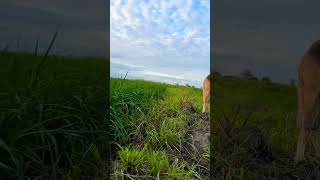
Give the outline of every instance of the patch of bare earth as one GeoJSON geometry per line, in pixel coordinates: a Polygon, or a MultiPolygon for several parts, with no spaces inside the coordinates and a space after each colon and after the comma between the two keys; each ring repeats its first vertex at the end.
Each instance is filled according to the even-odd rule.
{"type": "Polygon", "coordinates": [[[204,153],[205,153],[204,148],[205,146],[209,147],[210,124],[209,117],[209,113],[203,114],[198,110],[194,108],[192,102],[188,101],[181,102],[181,107],[184,112],[189,115],[190,119],[188,122],[188,128],[187,132],[185,136],[182,154],[183,159],[192,164],[196,164],[196,171],[198,172],[198,176],[192,177],[192,179],[210,179],[209,162],[208,158],[205,158],[204,153]]]}

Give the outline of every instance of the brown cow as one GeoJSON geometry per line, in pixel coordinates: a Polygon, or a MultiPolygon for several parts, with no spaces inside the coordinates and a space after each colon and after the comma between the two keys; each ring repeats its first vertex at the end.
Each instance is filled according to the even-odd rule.
{"type": "Polygon", "coordinates": [[[317,138],[317,133],[319,128],[320,122],[319,109],[320,111],[320,40],[314,42],[304,55],[299,66],[298,73],[298,106],[297,121],[297,125],[300,131],[297,143],[297,147],[295,159],[296,162],[300,161],[304,159],[304,153],[307,140],[306,138],[308,133],[312,134],[311,135],[311,142],[315,150],[318,155],[320,154],[320,147],[317,138]]]}
{"type": "Polygon", "coordinates": [[[206,112],[208,106],[209,110],[210,110],[210,73],[205,79],[203,83],[203,107],[202,111],[203,113],[206,112]]]}

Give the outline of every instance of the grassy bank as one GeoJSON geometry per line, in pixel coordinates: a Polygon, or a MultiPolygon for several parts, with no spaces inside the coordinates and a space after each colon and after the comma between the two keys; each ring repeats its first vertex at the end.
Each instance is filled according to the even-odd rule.
{"type": "Polygon", "coordinates": [[[196,123],[200,129],[202,121],[192,122],[200,115],[199,111],[201,107],[201,89],[176,86],[138,80],[111,79],[111,121],[113,122],[115,143],[114,148],[112,179],[134,178],[153,179],[187,179],[200,177],[201,173],[198,166],[204,158],[204,147],[198,152],[191,148],[192,143],[188,137],[191,133],[191,125],[196,123]]]}

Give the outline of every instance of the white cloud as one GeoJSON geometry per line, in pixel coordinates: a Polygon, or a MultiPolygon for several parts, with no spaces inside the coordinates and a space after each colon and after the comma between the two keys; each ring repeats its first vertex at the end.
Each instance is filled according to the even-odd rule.
{"type": "Polygon", "coordinates": [[[178,79],[184,79],[183,77],[172,75],[164,73],[155,72],[146,70],[146,71],[141,72],[146,75],[157,76],[169,78],[178,79]]]}
{"type": "MultiPolygon", "coordinates": [[[[127,64],[132,64],[133,59],[139,59],[139,63],[146,64],[154,64],[154,66],[148,66],[156,69],[152,72],[157,72],[161,74],[169,74],[161,71],[155,67],[161,65],[166,66],[177,71],[183,71],[185,64],[193,64],[202,63],[209,64],[209,41],[210,37],[209,32],[209,23],[210,21],[208,5],[209,1],[197,0],[123,0],[121,4],[119,0],[111,2],[111,36],[110,41],[111,47],[111,60],[114,54],[121,54],[124,58],[127,64]]],[[[189,74],[183,78],[190,79],[198,75],[189,74]]],[[[200,69],[198,71],[209,71],[209,67],[202,67],[206,70],[200,69]]]]}
{"type": "Polygon", "coordinates": [[[188,42],[186,41],[190,40],[190,38],[192,38],[195,34],[197,31],[195,28],[191,28],[193,29],[188,29],[188,30],[185,34],[184,39],[183,37],[183,42],[188,42]]]}

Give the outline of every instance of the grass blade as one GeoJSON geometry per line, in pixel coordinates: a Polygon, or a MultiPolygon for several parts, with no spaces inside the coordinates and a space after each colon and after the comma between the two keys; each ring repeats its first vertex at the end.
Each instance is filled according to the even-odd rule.
{"type": "Polygon", "coordinates": [[[51,41],[43,57],[40,62],[40,63],[37,64],[33,78],[31,84],[31,88],[35,85],[38,79],[39,75],[42,65],[46,62],[48,55],[51,50],[56,39],[59,31],[60,25],[58,25],[56,32],[55,32],[51,41]]]}
{"type": "Polygon", "coordinates": [[[34,54],[36,56],[37,56],[38,50],[39,40],[37,40],[36,43],[34,54]]]}

